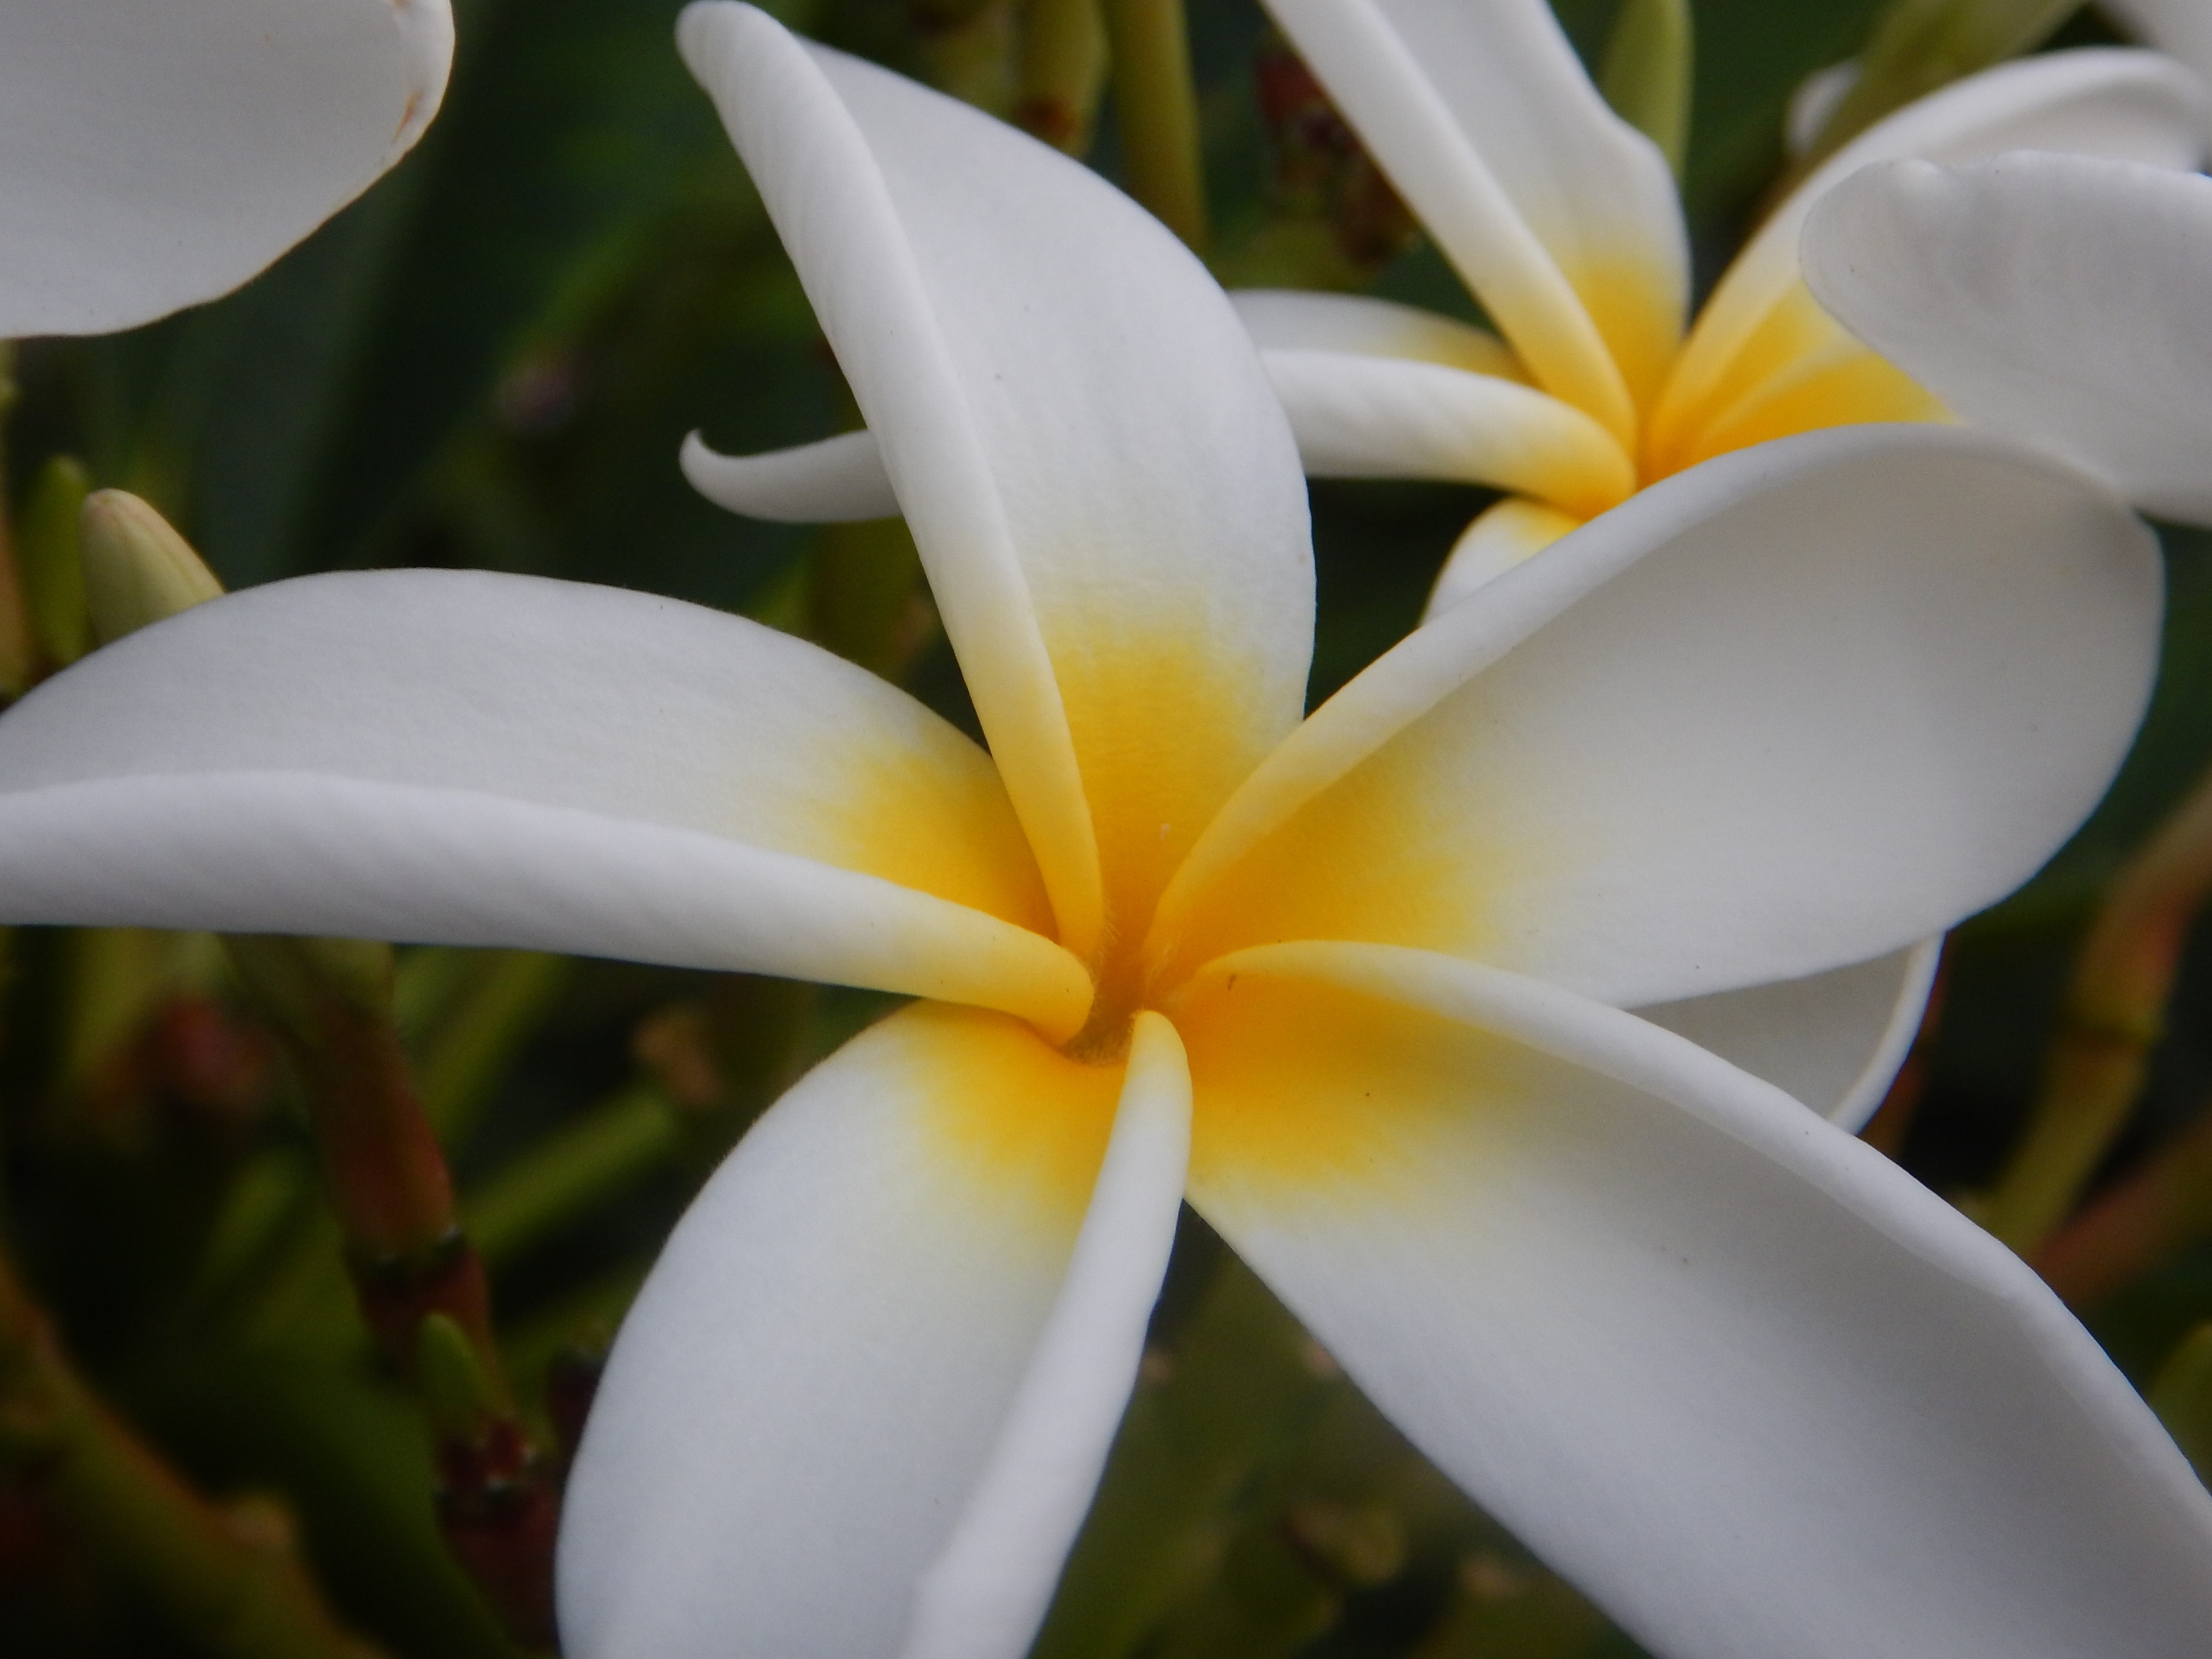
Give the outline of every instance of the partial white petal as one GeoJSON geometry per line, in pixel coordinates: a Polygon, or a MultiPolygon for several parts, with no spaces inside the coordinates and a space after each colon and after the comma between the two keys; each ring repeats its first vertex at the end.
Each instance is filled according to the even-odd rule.
{"type": "Polygon", "coordinates": [[[1789,367],[1796,357],[1819,348],[1826,319],[1810,306],[1771,322],[1799,289],[1798,245],[1806,215],[1827,190],[1871,162],[1906,157],[1959,164],[2021,148],[2061,151],[2192,171],[2204,157],[2212,123],[2212,97],[2198,77],[2173,60],[2149,52],[2092,48],[2030,57],[1974,75],[1906,106],[1866,131],[1828,159],[1776,210],[1729,267],[1705,307],[1674,370],[1656,417],[1664,426],[1720,417],[1745,386],[1789,367]]]}
{"type": "Polygon", "coordinates": [[[1579,526],[1582,520],[1543,503],[1514,497],[1497,502],[1479,515],[1456,541],[1433,586],[1422,620],[1428,623],[1496,578],[1523,562],[1579,526]]]}
{"type": "Polygon", "coordinates": [[[1628,1007],[1802,976],[1899,950],[2009,892],[2057,848],[2101,795],[2128,746],[2148,695],[2158,645],[2162,580],[2154,537],[2117,497],[2036,453],[1954,428],[1864,426],[1809,434],[1727,455],[1646,489],[1419,629],[1314,714],[1210,830],[1173,896],[1203,893],[1180,921],[1184,962],[1273,938],[1358,939],[1448,951],[1553,981],[1628,1007]]]}
{"type": "Polygon", "coordinates": [[[1792,93],[1784,114],[1784,139],[1790,155],[1798,157],[1811,149],[1832,114],[1861,77],[1862,67],[1856,59],[1846,59],[1808,75],[1792,93]]]}
{"type": "Polygon", "coordinates": [[[799,1083],[742,1141],[680,1222],[620,1332],[567,1489],[558,1560],[562,1638],[570,1659],[890,1658],[899,1652],[918,1579],[941,1554],[993,1458],[1059,1306],[1121,1087],[1118,1069],[1071,1062],[1014,1021],[922,1003],[866,1031],[799,1083]]]}
{"type": "Polygon", "coordinates": [[[1662,1659],[2189,1659],[2212,1649],[2212,1503],[2162,1429],[2087,1334],[2019,1259],[1875,1152],[1683,1039],[1539,983],[1417,953],[1358,946],[1281,945],[1229,960],[1180,1017],[1198,1100],[1192,1200],[1413,1443],[1662,1659]]]}
{"type": "Polygon", "coordinates": [[[2180,58],[2200,74],[2212,77],[2212,9],[2198,0],[2102,0],[2102,9],[2149,45],[2180,58]]]}
{"type": "Polygon", "coordinates": [[[1268,9],[1540,386],[1584,410],[1626,440],[1634,430],[1638,371],[1655,376],[1680,327],[1686,258],[1670,175],[1655,147],[1606,111],[1541,0],[1498,0],[1478,9],[1428,0],[1268,0],[1268,9]]]}
{"type": "Polygon", "coordinates": [[[1692,1041],[1814,1109],[1850,1133],[1862,1128],[1880,1104],[1918,1034],[1941,957],[1940,936],[1871,961],[1799,979],[1636,1009],[1636,1014],[1692,1041]]]}
{"type": "Polygon", "coordinates": [[[1166,1270],[1187,1176],[1191,1133],[1191,1081],[1181,1042],[1165,1018],[1146,1012],[1138,1017],[1115,1124],[1062,1288],[978,1481],[944,1550],[922,1576],[902,1659],[1021,1659],[1037,1633],[1066,1553],[1081,1526],[1138,1371],[1151,1313],[1166,1270]]]}
{"type": "Polygon", "coordinates": [[[1476,374],[1525,381],[1526,377],[1504,341],[1487,331],[1435,313],[1372,296],[1286,289],[1232,289],[1229,298],[1255,342],[1265,352],[1279,349],[1331,351],[1437,363],[1476,374]]]}
{"type": "Polygon", "coordinates": [[[10,0],[0,15],[0,337],[125,329],[224,293],[252,277],[368,186],[411,146],[440,104],[451,62],[453,26],[447,0],[10,0]]]}
{"type": "Polygon", "coordinates": [[[1571,404],[1513,381],[1446,367],[1334,350],[1276,349],[1262,358],[1297,438],[1302,462],[1310,477],[1427,478],[1484,484],[1540,496],[1585,518],[1624,500],[1635,489],[1634,466],[1619,443],[1598,422],[1571,404]]]}
{"type": "Polygon", "coordinates": [[[1310,648],[1312,575],[1304,492],[1291,433],[1237,315],[1197,260],[1160,225],[1090,171],[977,111],[857,60],[800,45],[762,12],[714,0],[685,11],[679,40],[750,166],[853,388],[917,542],[990,744],[1043,867],[1065,940],[1086,952],[1108,925],[1136,927],[1169,869],[1236,781],[1300,717],[1310,648]]]}
{"type": "Polygon", "coordinates": [[[723,455],[709,448],[696,431],[685,439],[678,459],[686,479],[706,497],[730,511],[766,520],[800,523],[845,522],[896,516],[900,508],[872,434],[861,430],[780,451],[743,456],[723,455]]]}
{"type": "Polygon", "coordinates": [[[2212,179],[2136,164],[2020,151],[1954,170],[1912,161],[1869,167],[1832,189],[1808,222],[1802,251],[1808,284],[1837,319],[1977,423],[2052,450],[2099,474],[2147,511],[2200,523],[2212,522],[2212,179]]]}
{"type": "Polygon", "coordinates": [[[704,608],[621,591],[488,573],[403,571],[326,574],[252,590],[202,605],[97,651],[0,717],[0,914],[15,921],[120,923],[517,945],[836,980],[1032,1011],[1054,1027],[1079,1023],[1089,999],[1081,968],[1035,930],[1049,925],[1041,885],[988,757],[902,692],[802,641],[704,608]]]}

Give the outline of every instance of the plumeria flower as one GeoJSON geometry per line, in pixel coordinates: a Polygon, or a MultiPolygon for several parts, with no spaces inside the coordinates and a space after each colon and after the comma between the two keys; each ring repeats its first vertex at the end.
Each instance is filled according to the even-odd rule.
{"type": "Polygon", "coordinates": [[[454,31],[447,0],[10,0],[0,11],[0,337],[105,332],[136,325],[228,291],[258,273],[376,179],[412,145],[437,109],[447,77],[454,31]]]}
{"type": "Polygon", "coordinates": [[[1802,247],[1808,280],[1828,311],[1976,423],[2045,447],[2089,469],[2148,511],[2186,522],[2212,526],[2212,179],[2114,161],[2028,150],[1951,168],[1901,161],[1863,169],[1830,192],[1808,222],[1802,247]]]}
{"type": "MultiPolygon", "coordinates": [[[[1960,160],[2029,143],[2191,169],[2203,155],[2212,106],[2201,82],[2175,62],[2143,51],[2080,51],[2005,66],[1966,81],[1889,118],[1842,150],[1778,210],[1728,270],[1686,334],[1687,238],[1673,177],[1656,146],[1609,111],[1543,0],[1269,0],[1270,8],[1500,331],[1370,298],[1274,290],[1237,295],[1313,476],[1428,477],[1492,485],[1508,495],[1471,525],[1446,563],[1429,606],[1431,617],[1593,516],[1701,461],[1779,436],[1854,422],[1943,421],[1942,404],[1824,315],[1799,280],[1796,245],[1807,211],[1834,182],[1870,161],[1903,155],[1960,160]]],[[[1921,1021],[1941,942],[1935,939],[1815,978],[1644,1012],[1784,1087],[1845,1127],[1860,1127],[1878,1104],[1921,1021]]],[[[865,518],[896,510],[873,437],[865,431],[764,457],[719,457],[694,438],[684,458],[694,483],[726,507],[763,516],[799,520],[865,518]]]]}
{"type": "Polygon", "coordinates": [[[1297,445],[1235,310],[1170,234],[1089,172],[973,110],[790,35],[762,12],[714,2],[686,11],[678,38],[745,158],[866,416],[966,675],[988,752],[895,689],[811,646],[735,617],[640,594],[484,572],[392,571],[311,576],[209,602],[94,653],[0,717],[0,912],[11,920],[310,932],[542,947],[830,980],[915,996],[803,1079],[741,1142],[680,1224],[620,1334],[571,1478],[560,1553],[562,1629],[574,1659],[1017,1659],[1032,1638],[1108,1452],[1186,1196],[1435,1462],[1668,1659],[2201,1654],[2212,1634],[2212,1498],[2096,1345],[2021,1262],[1889,1162],[1712,1053],[1626,1010],[1820,974],[1918,939],[1998,896],[2039,864],[2103,791],[2144,705],[2160,609],[2154,544],[2123,501],[2071,470],[1986,434],[1865,426],[1762,445],[1662,480],[1405,641],[1304,718],[1314,580],[1297,445]]]}

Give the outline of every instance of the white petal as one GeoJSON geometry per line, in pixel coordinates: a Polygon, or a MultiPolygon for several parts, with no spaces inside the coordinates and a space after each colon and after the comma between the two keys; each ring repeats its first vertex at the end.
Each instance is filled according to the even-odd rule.
{"type": "Polygon", "coordinates": [[[1870,961],[1801,979],[1636,1009],[1637,1015],[1678,1034],[1776,1086],[1853,1133],[1862,1128],[1877,1109],[1917,1036],[1941,958],[1941,937],[1870,961]]]}
{"type": "Polygon", "coordinates": [[[1786,148],[1792,156],[1800,156],[1812,149],[1832,114],[1862,76],[1862,66],[1856,59],[1847,59],[1808,74],[1794,90],[1785,110],[1784,135],[1786,148]]]}
{"type": "Polygon", "coordinates": [[[0,336],[117,331],[212,298],[248,280],[360,193],[407,150],[439,106],[451,61],[453,25],[447,0],[9,0],[0,17],[0,336]]]}
{"type": "Polygon", "coordinates": [[[1664,1659],[2185,1659],[2212,1649],[2212,1503],[2142,1401],[2087,1335],[2021,1261],[1876,1152],[1684,1040],[1540,984],[1417,953],[1354,946],[1266,947],[1222,965],[1212,1000],[1181,1014],[1197,1094],[1192,1200],[1402,1431],[1539,1553],[1664,1659]]]}
{"type": "Polygon", "coordinates": [[[1021,1009],[1056,1027],[1080,1023],[1089,999],[1080,967],[1034,930],[1049,925],[1041,885],[988,757],[895,689],[807,644],[717,611],[622,591],[487,573],[403,571],[326,574],[252,590],[198,607],[96,652],[0,717],[0,913],[9,920],[314,933],[550,948],[836,980],[1021,1009]]]}
{"type": "Polygon", "coordinates": [[[1440,314],[1372,296],[1284,289],[1232,289],[1230,300],[1253,339],[1262,350],[1297,349],[1342,352],[1440,364],[1473,373],[1526,381],[1510,349],[1492,332],[1440,314]]]}
{"type": "Polygon", "coordinates": [[[1426,623],[1497,577],[1520,565],[1579,526],[1581,520],[1542,503],[1510,497],[1494,504],[1479,515],[1456,541],[1433,586],[1422,620],[1426,623]]]}
{"type": "Polygon", "coordinates": [[[902,1659],[1022,1659],[1040,1626],[1066,1556],[1085,1516],[1138,1370],[1152,1311],[1166,1269],[1187,1175],[1191,1130],[1191,1083],[1182,1047],[1172,1026],[1157,1012],[1139,1015],[1115,1127],[1061,1291],[977,1483],[944,1550],[922,1576],[902,1659]]]}
{"type": "Polygon", "coordinates": [[[1817,348],[1825,319],[1811,306],[1771,322],[1799,290],[1798,244],[1806,214],[1838,182],[1873,161],[1913,157],[1955,164],[2022,148],[2091,155],[2192,171],[2203,158],[2212,123],[2212,99],[2197,76],[2159,54],[2122,49],[2090,49],[2041,55],[2007,64],[1954,83],[1877,123],[1829,158],[1771,216],[1724,274],[1686,342],[1655,418],[1663,426],[1720,418],[1733,385],[1755,382],[1817,348]],[[1759,340],[1763,325],[1778,338],[1759,340]]]}
{"type": "Polygon", "coordinates": [[[2153,46],[2179,58],[2199,73],[2212,77],[2212,10],[2200,0],[2102,0],[2102,7],[2119,22],[2153,46]]]}
{"type": "Polygon", "coordinates": [[[1634,404],[1662,368],[1680,328],[1686,288],[1686,247],[1670,174],[1656,149],[1606,109],[1541,0],[1494,0],[1477,9],[1447,0],[1268,0],[1269,11],[1540,386],[1590,414],[1625,440],[1635,430],[1634,404]]]}
{"type": "Polygon", "coordinates": [[[711,450],[696,431],[686,438],[678,461],[687,480],[707,498],[732,511],[766,520],[801,523],[844,522],[896,516],[900,509],[873,435],[865,429],[776,452],[743,456],[726,456],[711,450]]]}
{"type": "Polygon", "coordinates": [[[1635,489],[1634,466],[1618,442],[1599,423],[1571,404],[1514,381],[1443,366],[1340,351],[1276,349],[1262,357],[1297,438],[1302,462],[1310,477],[1427,478],[1484,484],[1537,495],[1586,518],[1616,504],[1635,489]]]}
{"type": "Polygon", "coordinates": [[[2212,179],[2133,164],[2020,151],[1954,170],[1910,161],[1868,167],[1832,190],[1807,223],[1803,249],[1808,284],[1840,322],[1977,423],[2055,451],[2103,477],[2142,507],[2170,517],[2212,523],[2212,179]]]}
{"type": "Polygon", "coordinates": [[[1620,1006],[1668,1000],[1813,974],[1904,947],[2009,892],[2057,848],[2103,793],[2140,720],[2157,653],[2161,574],[2154,537],[2122,502],[2079,475],[2008,443],[1950,428],[1868,426],[1814,433],[1727,455],[1642,492],[1418,629],[1314,714],[1211,829],[1173,896],[1206,890],[1183,922],[1182,961],[1274,938],[1359,939],[1447,951],[1553,980],[1620,1006]]]}
{"type": "Polygon", "coordinates": [[[680,1222],[620,1332],[567,1489],[557,1567],[563,1650],[574,1659],[720,1659],[741,1653],[787,1659],[889,1659],[899,1651],[917,1579],[940,1553],[987,1468],[1054,1314],[1115,1115],[1119,1070],[1071,1062],[1014,1021],[922,1003],[866,1031],[800,1082],[742,1141],[680,1222]]]}
{"type": "Polygon", "coordinates": [[[978,112],[853,58],[801,46],[762,12],[728,3],[698,3],[684,12],[679,40],[750,165],[854,392],[917,541],[991,746],[1041,860],[1065,939],[1081,955],[1099,939],[1111,906],[1117,927],[1137,927],[1168,871],[1235,782],[1300,716],[1310,647],[1312,575],[1304,489],[1292,438],[1242,325],[1203,268],[1162,226],[1088,170],[978,112]]]}

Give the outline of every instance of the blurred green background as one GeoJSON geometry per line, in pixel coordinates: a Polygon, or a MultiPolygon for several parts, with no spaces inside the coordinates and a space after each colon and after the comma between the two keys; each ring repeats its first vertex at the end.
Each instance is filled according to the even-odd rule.
{"type": "MultiPolygon", "coordinates": [[[[738,520],[698,498],[675,467],[686,431],[738,452],[811,439],[850,423],[843,386],[757,200],[672,45],[676,0],[460,0],[459,59],[445,109],[415,155],[266,276],[228,299],[125,337],[24,343],[6,454],[9,499],[33,513],[57,455],[161,507],[234,588],[333,567],[436,565],[525,571],[670,593],[795,628],[901,678],[957,720],[963,696],[896,525],[817,532],[738,520]]],[[[14,938],[0,1081],[10,1243],[89,1378],[206,1492],[278,1497],[342,1618],[395,1655],[475,1659],[513,1651],[432,1524],[430,1444],[411,1401],[374,1359],[354,1308],[287,1074],[206,940],[24,929],[14,938]]],[[[1056,1659],[1281,1655],[1612,1659],[1637,1651],[1407,1449],[1195,1219],[1188,1216],[1145,1378],[1040,1651],[1056,1659]]],[[[597,1354],[686,1195],[783,1083],[888,1005],[881,998],[604,963],[419,949],[401,957],[398,1017],[459,1182],[529,1417],[550,1445],[597,1354]]],[[[1905,1162],[1946,1194],[1987,1181],[2024,1113],[2069,954],[2104,882],[2212,756],[2212,578],[2201,536],[2169,533],[2169,653],[2144,737],[2105,808],[2029,889],[1959,933],[1905,1162]]],[[[1727,258],[1778,167],[1782,107],[1801,77],[1856,50],[1876,0],[1700,0],[1687,203],[1704,277],[1727,258]]],[[[1452,538],[1486,498],[1459,487],[1324,483],[1313,489],[1322,604],[1313,694],[1322,697],[1409,629],[1452,538]]],[[[52,1524],[0,1420],[0,1652],[102,1655],[201,1651],[52,1524]]],[[[1253,0],[1190,0],[1211,209],[1224,270],[1316,206],[1289,180],[1255,94],[1255,62],[1274,47],[1253,0]]],[[[793,25],[929,78],[968,74],[993,37],[974,0],[784,0],[793,25]]],[[[2143,1109],[2111,1158],[2108,1181],[2197,1115],[2212,1085],[2212,951],[2191,956],[2143,1109]]],[[[2185,1255],[2089,1315],[2118,1358],[2141,1379],[2212,1306],[2210,1251],[2185,1255]]],[[[1345,280],[1462,313],[1469,303],[1434,253],[1392,225],[1345,280]]],[[[1606,40],[1614,0],[1559,0],[1586,58],[1606,40]]],[[[1091,159],[1113,175],[1118,150],[1109,105],[1091,159]]],[[[2087,12],[2060,42],[2114,38],[2087,12]]]]}

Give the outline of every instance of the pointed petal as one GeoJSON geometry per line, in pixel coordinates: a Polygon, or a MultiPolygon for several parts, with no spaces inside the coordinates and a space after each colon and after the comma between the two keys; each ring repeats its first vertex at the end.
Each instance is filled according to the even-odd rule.
{"type": "Polygon", "coordinates": [[[2119,49],[2093,49],[2046,54],[2007,64],[1960,81],[1907,106],[1868,130],[1824,163],[1776,210],[1725,272],[1686,342],[1654,416],[1653,451],[1683,464],[1716,451],[1698,442],[1702,428],[1725,421],[1729,410],[1770,378],[1838,345],[1840,331],[1804,294],[1799,278],[1797,243],[1813,204],[1841,180],[1874,161],[1912,157],[1956,164],[2021,148],[2104,156],[2188,171],[2199,165],[2212,127],[2212,98],[2197,76],[2158,53],[2119,49]]]}
{"type": "Polygon", "coordinates": [[[1773,1085],[1852,1133],[1862,1128],[1878,1108],[1918,1033],[1940,962],[1942,939],[1938,937],[1875,959],[1801,979],[1636,1009],[1638,1016],[1688,1038],[1739,1067],[1773,1085]]]}
{"type": "Polygon", "coordinates": [[[684,440],[678,461],[687,480],[709,500],[731,511],[767,520],[800,523],[844,522],[896,516],[900,508],[872,434],[861,430],[783,450],[745,456],[723,455],[709,448],[696,431],[684,440]]]}
{"type": "Polygon", "coordinates": [[[620,1332],[568,1486],[558,1560],[563,1649],[575,1659],[709,1659],[748,1653],[791,1659],[889,1659],[899,1650],[918,1578],[939,1555],[987,1468],[1062,1294],[1121,1087],[1118,1068],[1078,1065],[1004,1018],[922,1003],[865,1032],[801,1081],[739,1144],[680,1222],[620,1332]]]}
{"type": "Polygon", "coordinates": [[[2147,511],[2199,523],[2212,523],[2212,179],[2196,174],[2073,156],[2021,151],[1955,170],[1910,161],[1869,167],[1835,187],[1808,221],[1803,247],[1808,283],[1836,319],[1977,423],[2051,450],[2097,473],[2147,511]]]}
{"type": "Polygon", "coordinates": [[[1287,289],[1231,290],[1230,300],[1254,341],[1264,352],[1277,349],[1333,351],[1427,362],[1525,383],[1526,375],[1504,343],[1490,331],[1432,312],[1370,296],[1287,289]]]}
{"type": "Polygon", "coordinates": [[[2157,652],[2161,581],[2154,538],[2121,502],[2075,472],[2002,441],[1945,427],[1855,427],[1807,434],[1728,455],[1645,490],[1415,631],[1315,714],[1231,804],[1179,878],[1162,927],[1194,892],[1180,959],[1193,965],[1240,945],[1283,938],[1358,939],[1446,951],[1544,977],[1617,1006],[1639,1006],[1814,974],[1902,948],[2007,893],[2054,851],[2103,793],[2140,719],[2157,652]]]}
{"type": "Polygon", "coordinates": [[[1542,388],[1585,410],[1625,441],[1634,433],[1636,402],[1653,389],[1680,333],[1686,291],[1686,248],[1670,173],[1656,147],[1606,108],[1542,0],[1499,0],[1475,8],[1445,0],[1268,0],[1268,10],[1542,388]]]}
{"type": "Polygon", "coordinates": [[[1519,565],[1580,526],[1582,520],[1543,503],[1510,497],[1493,504],[1474,520],[1455,543],[1435,582],[1422,619],[1425,623],[1461,602],[1489,581],[1519,565]]]}
{"type": "Polygon", "coordinates": [[[368,187],[410,147],[441,102],[451,61],[453,25],[447,0],[205,0],[183,8],[158,0],[9,0],[0,28],[0,337],[100,332],[126,328],[220,295],[248,280],[368,187]]]}
{"type": "Polygon", "coordinates": [[[2150,1413],[2089,1337],[2021,1261],[1890,1163],[1766,1085],[1636,1018],[1476,966],[1375,947],[1288,945],[1230,960],[1177,1017],[1190,1051],[1198,1111],[1192,1200],[1414,1443],[1656,1654],[1682,1659],[1802,1659],[1858,1653],[1970,1659],[2185,1658],[2212,1642],[2212,1503],[2150,1413]]]}
{"type": "Polygon", "coordinates": [[[1150,1012],[1139,1015],[1115,1126],[1061,1290],[977,1483],[944,1550],[922,1576],[902,1659],[1023,1659],[1042,1622],[1063,1563],[1085,1515],[1139,1369],[1152,1308],[1166,1270],[1187,1175],[1191,1128],[1191,1082],[1181,1042],[1166,1018],[1150,1012]]]}
{"type": "Polygon", "coordinates": [[[807,644],[722,613],[636,593],[517,576],[427,570],[330,574],[273,585],[208,603],[98,651],[0,717],[0,914],[15,921],[120,923],[523,945],[833,980],[1009,1007],[1072,1030],[1088,1006],[1087,975],[1035,929],[1048,925],[1041,885],[988,757],[900,691],[807,644]]]}
{"type": "Polygon", "coordinates": [[[1065,939],[1081,955],[1100,939],[1108,902],[1138,929],[1161,880],[1232,786],[1300,716],[1310,646],[1312,561],[1294,443],[1242,325],[1200,265],[1164,228],[1089,171],[983,114],[854,59],[801,46],[763,13],[728,3],[699,3],[684,12],[680,40],[754,173],[845,369],[916,538],[989,741],[1041,861],[1065,939]]]}
{"type": "Polygon", "coordinates": [[[1600,424],[1572,405],[1513,381],[1438,365],[1331,350],[1269,349],[1262,358],[1297,436],[1304,467],[1310,477],[1426,478],[1484,484],[1537,495],[1582,517],[1593,516],[1626,498],[1635,487],[1634,469],[1626,452],[1600,424]]]}

